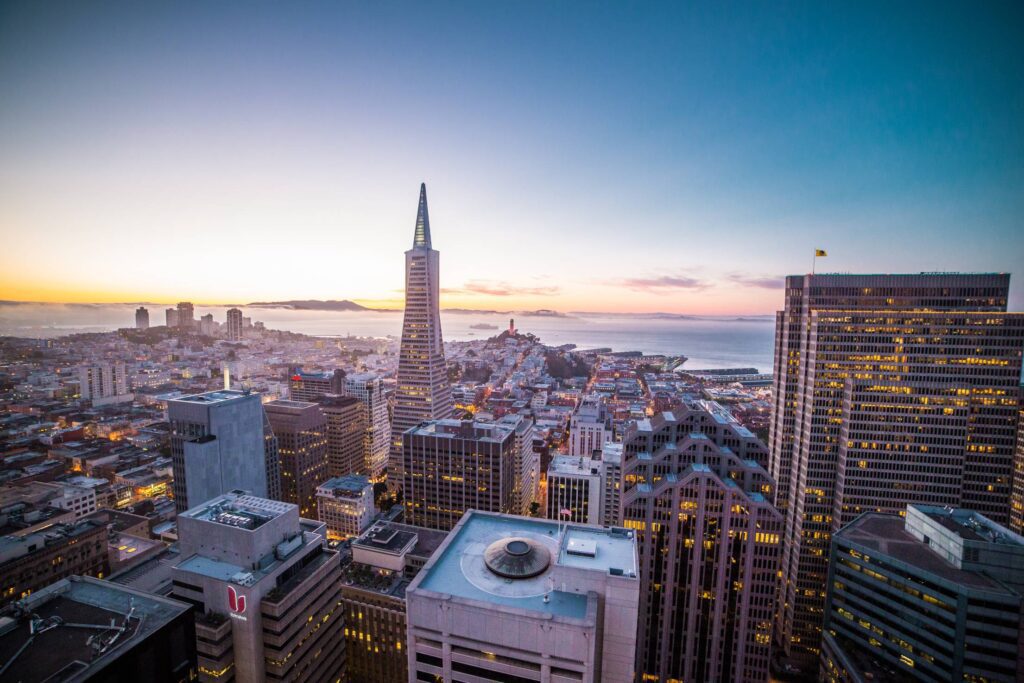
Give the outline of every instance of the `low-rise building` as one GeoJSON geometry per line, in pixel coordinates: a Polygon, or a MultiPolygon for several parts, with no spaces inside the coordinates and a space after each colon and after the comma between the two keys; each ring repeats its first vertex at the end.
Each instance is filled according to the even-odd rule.
{"type": "Polygon", "coordinates": [[[333,540],[349,538],[360,534],[369,527],[376,515],[373,493],[373,486],[368,477],[360,475],[351,475],[329,479],[317,488],[317,508],[320,521],[326,525],[328,537],[333,540]]]}
{"type": "Polygon", "coordinates": [[[27,535],[0,537],[0,605],[24,598],[58,580],[74,575],[89,575],[101,578],[109,573],[107,553],[107,530],[105,526],[90,520],[83,520],[74,523],[52,524],[27,535]]]}

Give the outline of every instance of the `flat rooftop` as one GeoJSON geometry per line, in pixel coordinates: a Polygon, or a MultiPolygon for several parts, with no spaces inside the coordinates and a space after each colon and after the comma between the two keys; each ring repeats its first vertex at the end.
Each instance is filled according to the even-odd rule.
{"type": "Polygon", "coordinates": [[[459,438],[498,443],[510,437],[514,431],[513,427],[507,424],[473,421],[463,421],[452,419],[444,419],[425,422],[409,429],[404,433],[425,436],[454,439],[459,438]]]}
{"type": "Polygon", "coordinates": [[[295,505],[249,495],[241,491],[234,491],[222,495],[180,514],[195,519],[250,530],[255,529],[274,519],[297,509],[295,505]]]}
{"type": "Polygon", "coordinates": [[[328,479],[317,488],[328,492],[335,491],[340,491],[350,493],[361,494],[367,486],[371,485],[368,477],[361,475],[347,475],[328,479]]]}
{"type": "Polygon", "coordinates": [[[251,392],[246,392],[234,390],[220,390],[185,396],[168,397],[166,400],[171,401],[204,404],[210,404],[219,403],[253,395],[251,392]]]}
{"type": "Polygon", "coordinates": [[[1002,584],[980,573],[962,570],[945,560],[906,530],[904,519],[898,516],[879,513],[864,513],[837,533],[835,538],[857,544],[871,551],[880,553],[905,563],[921,571],[926,572],[943,579],[970,587],[998,592],[1010,592],[1002,584]]]}
{"type": "Polygon", "coordinates": [[[985,543],[992,543],[1024,547],[1024,538],[1017,534],[974,511],[961,508],[945,508],[933,506],[915,505],[916,508],[930,519],[947,529],[956,533],[964,540],[985,543]]]}
{"type": "MultiPolygon", "coordinates": [[[[566,568],[622,576],[637,576],[635,539],[631,531],[578,525],[560,525],[556,521],[470,511],[464,517],[417,577],[419,589],[574,619],[585,619],[587,608],[587,595],[566,590],[554,590],[552,585],[553,571],[566,568]],[[507,579],[490,570],[484,560],[484,553],[491,545],[512,538],[524,538],[548,552],[550,562],[542,572],[528,578],[507,579]]],[[[564,570],[558,579],[561,584],[567,585],[564,570]]]]}
{"type": "Polygon", "coordinates": [[[29,609],[52,628],[31,635],[29,618],[17,616],[11,607],[3,615],[17,619],[17,627],[0,636],[0,662],[10,663],[3,676],[6,681],[66,680],[78,676],[87,677],[126,650],[190,608],[187,604],[131,590],[117,584],[84,577],[72,577],[51,585],[34,594],[25,602],[29,609]],[[116,631],[100,629],[72,627],[68,624],[89,624],[108,627],[112,621],[118,627],[125,626],[127,630],[102,654],[96,655],[93,643],[109,641],[116,631]]]}

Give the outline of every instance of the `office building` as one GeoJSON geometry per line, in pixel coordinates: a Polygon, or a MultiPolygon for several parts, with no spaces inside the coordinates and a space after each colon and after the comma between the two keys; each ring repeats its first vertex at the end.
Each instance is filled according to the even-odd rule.
{"type": "Polygon", "coordinates": [[[643,681],[769,681],[771,634],[780,550],[781,516],[771,503],[775,485],[765,469],[768,448],[717,403],[698,401],[635,423],[623,437],[621,501],[622,525],[636,532],[640,561],[641,599],[637,643],[637,669],[643,681]]]}
{"type": "Polygon", "coordinates": [[[263,417],[264,449],[267,489],[267,498],[274,500],[282,500],[282,492],[280,458],[277,438],[274,434],[269,419],[264,410],[263,417]]]}
{"type": "Polygon", "coordinates": [[[507,513],[514,512],[514,429],[501,424],[453,420],[438,420],[424,423],[407,431],[403,436],[403,485],[406,522],[417,526],[445,530],[452,529],[468,509],[507,513]]]}
{"type": "Polygon", "coordinates": [[[242,339],[242,331],[243,327],[241,310],[237,308],[232,308],[227,310],[226,315],[226,336],[229,341],[238,341],[242,339]]]}
{"type": "Polygon", "coordinates": [[[568,455],[553,456],[547,472],[547,519],[589,524],[602,524],[604,519],[604,508],[603,503],[604,485],[600,461],[568,455]]]}
{"type": "Polygon", "coordinates": [[[135,310],[135,325],[136,329],[145,330],[149,328],[149,314],[146,308],[141,306],[135,310]]]}
{"type": "Polygon", "coordinates": [[[591,458],[596,451],[600,451],[604,443],[612,440],[613,436],[611,421],[604,405],[599,396],[590,395],[583,398],[570,419],[570,436],[569,455],[591,458]]]}
{"type": "Polygon", "coordinates": [[[317,518],[316,493],[318,487],[329,478],[327,454],[327,422],[317,403],[289,400],[278,400],[265,404],[265,410],[277,442],[280,466],[282,500],[298,505],[300,514],[309,518],[317,518]]]}
{"type": "Polygon", "coordinates": [[[177,327],[185,329],[191,329],[195,326],[194,307],[191,302],[179,302],[177,305],[177,327]]]}
{"type": "Polygon", "coordinates": [[[367,477],[360,475],[349,475],[329,479],[318,487],[316,494],[318,517],[326,526],[328,538],[335,540],[347,539],[359,535],[369,527],[376,515],[373,492],[373,485],[367,477]]]}
{"type": "Polygon", "coordinates": [[[338,368],[332,372],[306,372],[298,367],[292,367],[289,371],[289,398],[298,401],[314,401],[321,395],[343,395],[345,391],[345,373],[338,368]]]}
{"type": "Polygon", "coordinates": [[[536,681],[581,681],[585,683],[624,683],[633,681],[637,614],[640,597],[636,541],[632,530],[596,527],[473,511],[468,511],[406,590],[409,680],[536,681]]]}
{"type": "Polygon", "coordinates": [[[365,474],[367,471],[365,459],[364,442],[366,433],[364,408],[357,398],[349,396],[321,395],[315,400],[326,421],[328,473],[329,477],[340,477],[353,474],[365,474]]]}
{"type": "Polygon", "coordinates": [[[211,313],[201,316],[199,323],[199,328],[200,334],[207,336],[213,336],[216,329],[216,324],[211,313]]]}
{"type": "Polygon", "coordinates": [[[345,394],[357,398],[363,407],[366,428],[364,442],[365,471],[374,482],[383,480],[387,468],[390,449],[390,425],[387,402],[382,380],[379,376],[368,373],[352,373],[345,376],[345,394]]]}
{"type": "Polygon", "coordinates": [[[176,308],[166,308],[165,311],[165,324],[167,328],[176,328],[178,325],[178,312],[176,308]]]}
{"type": "Polygon", "coordinates": [[[301,518],[296,505],[259,498],[234,490],[177,516],[180,560],[173,566],[172,598],[194,605],[200,680],[205,682],[229,679],[240,681],[335,681],[342,677],[344,666],[343,612],[340,608],[340,557],[324,545],[325,531],[321,523],[301,518]]]}
{"type": "Polygon", "coordinates": [[[78,375],[81,397],[92,402],[96,406],[127,402],[133,400],[133,395],[130,390],[124,362],[113,362],[101,364],[85,366],[78,369],[78,375]]]}
{"type": "Polygon", "coordinates": [[[405,308],[393,414],[389,481],[403,481],[403,456],[402,436],[407,430],[425,421],[447,419],[452,415],[454,406],[444,353],[439,310],[439,253],[432,249],[425,185],[421,184],[420,194],[413,246],[405,255],[405,308]]]}
{"type": "Polygon", "coordinates": [[[604,486],[602,504],[603,518],[601,523],[606,526],[612,526],[619,523],[621,511],[622,455],[622,443],[606,442],[602,448],[600,463],[602,482],[604,486]]]}
{"type": "Polygon", "coordinates": [[[520,414],[508,414],[497,420],[498,424],[513,430],[513,449],[514,457],[513,468],[515,476],[513,487],[513,514],[529,515],[532,504],[540,500],[540,456],[533,448],[534,422],[532,416],[520,414]]]}
{"type": "Polygon", "coordinates": [[[1024,680],[1024,660],[1021,656],[1024,574],[1024,538],[974,512],[957,508],[910,505],[904,516],[865,512],[833,536],[821,660],[821,680],[830,683],[880,681],[1004,681],[1008,683],[1024,680]]]}
{"type": "Polygon", "coordinates": [[[167,412],[171,430],[171,453],[173,473],[172,490],[177,510],[181,513],[195,503],[211,499],[227,491],[243,487],[262,497],[268,493],[268,463],[263,408],[259,395],[242,391],[223,390],[169,399],[167,412]]]}
{"type": "Polygon", "coordinates": [[[986,274],[920,274],[916,275],[812,275],[787,277],[785,309],[777,314],[775,351],[774,412],[770,427],[771,471],[779,486],[776,502],[785,517],[778,637],[790,662],[802,668],[815,667],[818,661],[831,535],[863,511],[901,512],[909,502],[971,508],[1002,524],[1008,522],[1024,326],[1024,314],[1005,314],[1010,275],[986,274]]]}
{"type": "Polygon", "coordinates": [[[82,520],[77,522],[50,524],[32,533],[0,537],[0,606],[29,596],[55,581],[74,575],[88,575],[100,578],[110,573],[107,552],[107,526],[88,520],[82,520]]]}
{"type": "Polygon", "coordinates": [[[156,683],[188,683],[196,679],[197,671],[195,635],[191,605],[90,577],[70,576],[41,589],[0,613],[0,676],[6,681],[152,681],[156,683]]]}
{"type": "Polygon", "coordinates": [[[446,532],[381,520],[351,543],[352,561],[343,567],[341,591],[345,612],[346,662],[348,681],[402,682],[409,680],[406,635],[405,593],[411,581],[446,537],[446,532]]]}

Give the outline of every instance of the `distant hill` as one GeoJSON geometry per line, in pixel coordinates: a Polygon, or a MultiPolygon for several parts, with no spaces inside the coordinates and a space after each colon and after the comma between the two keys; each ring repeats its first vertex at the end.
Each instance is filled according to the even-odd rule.
{"type": "Polygon", "coordinates": [[[342,311],[369,311],[378,310],[369,308],[348,300],[289,300],[291,301],[268,302],[255,302],[247,304],[247,307],[282,308],[297,310],[342,311]]]}

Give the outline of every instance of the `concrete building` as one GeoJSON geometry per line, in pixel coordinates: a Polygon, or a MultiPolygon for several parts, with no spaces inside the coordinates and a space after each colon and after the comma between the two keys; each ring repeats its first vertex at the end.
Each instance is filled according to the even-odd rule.
{"type": "Polygon", "coordinates": [[[197,676],[195,637],[191,605],[89,577],[73,576],[53,583],[0,612],[0,673],[5,681],[152,681],[158,683],[189,683],[197,676]]]}
{"type": "Polygon", "coordinates": [[[444,353],[439,310],[439,253],[432,249],[425,184],[421,184],[420,195],[413,246],[405,255],[405,308],[393,413],[389,480],[404,482],[403,433],[424,421],[446,419],[452,415],[454,406],[444,353]]]}
{"type": "Polygon", "coordinates": [[[570,436],[569,455],[591,458],[595,452],[599,452],[605,443],[612,440],[613,434],[611,420],[600,397],[591,395],[583,397],[570,421],[570,436]]]}
{"type": "Polygon", "coordinates": [[[513,430],[513,449],[514,457],[513,468],[515,475],[513,490],[514,499],[512,512],[515,514],[528,515],[532,504],[540,500],[540,455],[533,449],[534,421],[531,415],[509,414],[499,419],[497,423],[513,430]]]}
{"type": "Polygon", "coordinates": [[[195,605],[199,679],[205,682],[233,678],[239,682],[286,681],[336,681],[343,675],[344,663],[343,613],[340,607],[340,557],[325,547],[325,529],[321,523],[300,518],[297,505],[263,499],[235,490],[178,515],[179,561],[173,568],[172,597],[195,605]]]}
{"type": "Polygon", "coordinates": [[[165,324],[167,328],[176,328],[178,325],[178,313],[177,309],[173,308],[166,308],[165,311],[165,324]]]}
{"type": "Polygon", "coordinates": [[[282,399],[265,404],[265,410],[277,442],[281,472],[281,484],[282,500],[298,505],[301,515],[310,518],[317,517],[316,498],[317,488],[329,478],[327,450],[327,422],[318,405],[314,403],[282,399]]]}
{"type": "Polygon", "coordinates": [[[507,513],[514,512],[514,429],[501,424],[453,420],[435,420],[408,430],[403,436],[403,481],[405,521],[417,526],[445,530],[452,529],[468,509],[507,513]]]}
{"type": "Polygon", "coordinates": [[[377,375],[366,373],[352,373],[345,376],[345,394],[357,398],[363,407],[366,429],[364,439],[364,447],[365,471],[374,482],[383,480],[387,468],[390,449],[390,425],[387,402],[382,379],[377,375]]]}
{"type": "Polygon", "coordinates": [[[226,336],[229,341],[241,341],[243,334],[242,313],[240,309],[236,308],[227,309],[226,316],[226,336]]]}
{"type": "Polygon", "coordinates": [[[373,492],[373,485],[367,477],[360,475],[349,475],[330,479],[318,487],[316,495],[319,520],[326,525],[328,537],[333,540],[350,538],[359,535],[369,527],[376,515],[373,492]]]}
{"type": "Polygon", "coordinates": [[[640,560],[641,602],[637,643],[637,674],[650,681],[769,681],[771,634],[779,561],[782,518],[771,502],[775,484],[764,468],[768,458],[765,445],[716,403],[700,401],[635,423],[623,438],[621,499],[622,525],[636,531],[640,560]]]}
{"type": "Polygon", "coordinates": [[[603,495],[605,490],[600,460],[567,455],[553,456],[547,472],[547,506],[546,515],[548,519],[590,524],[602,524],[604,519],[603,495]]]}
{"type": "Polygon", "coordinates": [[[774,410],[770,431],[772,459],[770,469],[779,486],[777,503],[785,518],[778,638],[792,664],[812,669],[818,661],[831,535],[863,511],[901,512],[909,502],[975,509],[1001,524],[1009,521],[1024,325],[1024,314],[1007,314],[1008,274],[920,274],[916,275],[806,275],[786,278],[785,309],[776,315],[774,410]]]}
{"type": "Polygon", "coordinates": [[[117,403],[130,402],[134,395],[130,392],[125,363],[121,362],[109,363],[85,366],[78,369],[78,375],[81,397],[92,402],[94,406],[99,406],[117,403]]]}
{"type": "Polygon", "coordinates": [[[184,511],[196,502],[208,500],[230,490],[243,487],[261,497],[268,494],[268,467],[263,408],[259,395],[242,391],[223,390],[169,399],[167,411],[171,429],[171,451],[173,474],[172,489],[177,510],[184,511]]]}
{"type": "Polygon", "coordinates": [[[149,311],[144,307],[140,307],[136,309],[135,316],[135,329],[145,330],[148,329],[150,324],[149,319],[149,311]]]}
{"type": "Polygon", "coordinates": [[[347,681],[403,682],[408,680],[405,593],[411,581],[447,536],[446,532],[390,522],[381,521],[351,543],[352,559],[343,569],[341,592],[345,613],[347,681]]]}
{"type": "Polygon", "coordinates": [[[617,525],[621,514],[622,455],[622,443],[606,442],[602,448],[600,465],[602,482],[604,486],[602,504],[603,517],[601,524],[608,526],[617,525]]]}
{"type": "Polygon", "coordinates": [[[406,590],[409,680],[536,681],[598,683],[624,683],[634,680],[636,622],[640,595],[636,542],[633,532],[625,529],[572,525],[564,526],[554,521],[468,511],[406,590]]]}
{"type": "Polygon", "coordinates": [[[338,368],[332,372],[306,372],[298,367],[292,367],[289,371],[289,398],[296,401],[314,402],[319,397],[325,395],[343,395],[345,391],[345,373],[338,368]]]}
{"type": "Polygon", "coordinates": [[[200,334],[207,336],[213,336],[216,328],[216,324],[211,313],[201,316],[199,323],[199,328],[200,334]]]}
{"type": "Polygon", "coordinates": [[[970,510],[910,505],[904,516],[867,512],[834,534],[829,569],[829,592],[825,613],[820,681],[861,683],[886,680],[943,682],[950,681],[1024,681],[1024,661],[1021,656],[1024,573],[1024,538],[970,510]]]}
{"type": "Polygon", "coordinates": [[[1017,440],[1014,459],[1014,474],[1012,486],[1009,527],[1017,533],[1024,534],[1024,378],[1022,378],[1019,394],[1019,406],[1017,440]]]}
{"type": "Polygon", "coordinates": [[[326,421],[328,472],[328,476],[335,477],[367,473],[364,448],[365,431],[365,412],[362,405],[357,398],[349,396],[321,395],[315,400],[326,421]]]}
{"type": "Polygon", "coordinates": [[[190,302],[179,302],[177,305],[177,327],[185,329],[190,329],[194,328],[196,323],[194,315],[194,305],[190,302]]]}
{"type": "Polygon", "coordinates": [[[107,526],[88,520],[72,523],[53,523],[26,535],[0,537],[0,606],[24,598],[58,580],[74,575],[89,575],[101,578],[109,573],[107,550],[107,526]]]}

